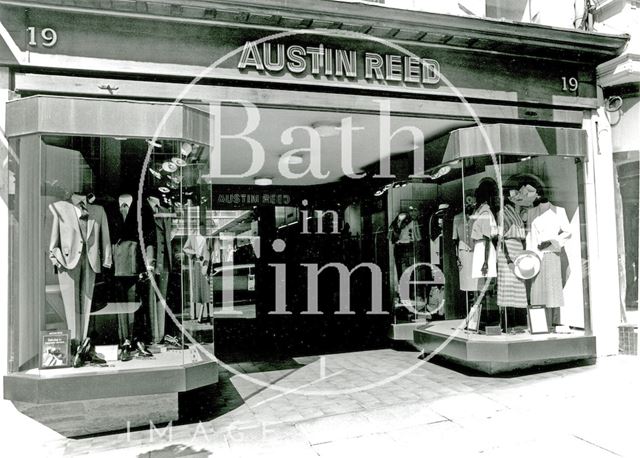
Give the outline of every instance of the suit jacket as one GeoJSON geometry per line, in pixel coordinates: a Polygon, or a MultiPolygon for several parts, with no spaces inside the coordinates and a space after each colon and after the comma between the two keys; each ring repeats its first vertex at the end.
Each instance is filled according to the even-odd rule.
{"type": "Polygon", "coordinates": [[[129,210],[124,221],[117,204],[110,214],[109,218],[111,239],[113,243],[112,249],[114,269],[114,276],[134,276],[144,271],[144,264],[140,247],[138,231],[137,206],[136,201],[132,201],[129,210]]]}
{"type": "Polygon", "coordinates": [[[107,218],[104,210],[101,206],[87,204],[88,215],[86,237],[83,237],[75,206],[70,201],[59,201],[51,204],[49,208],[53,215],[53,221],[49,249],[49,256],[54,266],[70,270],[76,267],[81,258],[83,250],[83,244],[90,264],[93,271],[97,273],[101,272],[101,267],[110,267],[112,263],[112,256],[110,236],[107,218]]]}
{"type": "MultiPolygon", "coordinates": [[[[172,267],[171,228],[171,222],[169,218],[163,217],[156,217],[150,205],[145,201],[142,206],[142,228],[144,235],[145,246],[148,265],[152,265],[157,272],[167,271],[171,271],[172,267]]],[[[169,209],[159,206],[158,213],[169,213],[169,209]]]]}

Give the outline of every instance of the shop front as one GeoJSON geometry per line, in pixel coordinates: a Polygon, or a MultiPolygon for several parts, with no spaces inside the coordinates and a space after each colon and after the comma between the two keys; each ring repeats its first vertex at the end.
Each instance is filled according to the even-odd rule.
{"type": "MultiPolygon", "coordinates": [[[[408,340],[424,350],[489,373],[567,361],[588,360],[609,352],[611,336],[617,337],[617,317],[596,286],[614,262],[603,227],[611,214],[606,205],[607,180],[597,180],[606,159],[597,153],[595,64],[616,55],[626,39],[532,26],[526,44],[515,24],[500,24],[497,31],[468,32],[482,21],[420,13],[420,21],[404,13],[393,34],[378,27],[325,29],[340,16],[321,2],[306,5],[291,18],[271,25],[269,13],[256,5],[246,14],[197,19],[94,9],[88,14],[62,7],[40,8],[1,7],[8,90],[5,134],[9,144],[10,276],[9,374],[4,378],[4,393],[24,412],[71,436],[177,419],[180,398],[217,381],[218,366],[227,362],[369,349],[389,345],[389,340],[408,340]],[[42,34],[45,44],[22,44],[24,30],[56,29],[42,34]],[[112,421],[93,422],[92,408],[107,400],[112,421]],[[88,29],[96,32],[91,40],[81,40],[88,29]],[[117,413],[135,404],[135,413],[117,413]],[[145,36],[126,32],[145,29],[145,36]]],[[[365,25],[372,17],[346,16],[355,24],[365,25]]]]}

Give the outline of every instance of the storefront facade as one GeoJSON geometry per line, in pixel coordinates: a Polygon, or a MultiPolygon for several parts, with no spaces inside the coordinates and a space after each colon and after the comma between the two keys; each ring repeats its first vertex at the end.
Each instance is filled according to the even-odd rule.
{"type": "MultiPolygon", "coordinates": [[[[218,361],[263,353],[304,354],[372,348],[392,338],[410,339],[427,351],[448,337],[438,327],[458,327],[464,335],[452,341],[450,357],[490,373],[552,360],[586,359],[616,353],[620,310],[609,300],[618,284],[614,220],[612,158],[603,139],[595,66],[619,54],[627,38],[403,11],[389,20],[385,9],[325,1],[303,2],[294,11],[280,1],[262,2],[211,2],[211,8],[150,2],[116,2],[110,7],[0,4],[3,43],[0,56],[7,161],[8,251],[8,373],[4,381],[5,396],[37,419],[47,404],[64,403],[72,410],[112,397],[114,407],[135,400],[142,406],[139,421],[167,421],[177,416],[178,395],[215,382],[218,361]],[[541,260],[533,276],[501,281],[509,268],[505,255],[517,257],[525,247],[541,260]],[[499,236],[517,242],[510,251],[501,244],[487,249],[486,269],[474,259],[477,242],[499,236]],[[540,235],[549,227],[535,220],[552,207],[553,237],[540,235]],[[514,202],[515,225],[505,226],[502,201],[514,202]],[[492,332],[507,343],[494,352],[484,350],[496,347],[492,332]],[[570,355],[549,344],[566,340],[570,355]],[[76,344],[86,353],[82,361],[73,355],[76,344]],[[160,398],[165,408],[147,412],[160,398]],[[134,357],[122,357],[126,341],[134,357]],[[502,361],[503,352],[522,356],[502,361]]],[[[118,429],[117,419],[92,431],[74,424],[56,427],[70,435],[118,429]]]]}

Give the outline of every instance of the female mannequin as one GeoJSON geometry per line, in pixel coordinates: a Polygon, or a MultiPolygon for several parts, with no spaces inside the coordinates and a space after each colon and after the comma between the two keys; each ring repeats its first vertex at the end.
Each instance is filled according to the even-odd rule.
{"type": "Polygon", "coordinates": [[[475,192],[476,204],[476,209],[472,217],[473,221],[472,226],[471,237],[474,243],[473,251],[472,278],[479,279],[493,278],[497,276],[496,252],[493,240],[498,236],[498,229],[494,214],[491,205],[494,201],[497,188],[495,180],[488,178],[482,180],[475,192]]]}
{"type": "Polygon", "coordinates": [[[523,252],[525,245],[525,230],[524,223],[520,215],[520,207],[513,202],[519,200],[518,196],[509,191],[505,194],[503,207],[498,214],[499,231],[502,236],[498,250],[497,262],[498,274],[497,279],[498,291],[497,302],[498,306],[505,309],[505,319],[503,325],[503,331],[508,332],[508,325],[515,326],[526,326],[526,309],[528,305],[525,282],[514,274],[514,260],[523,252]],[[507,307],[510,311],[511,319],[507,316],[507,307]]]}
{"type": "Polygon", "coordinates": [[[571,236],[571,226],[564,208],[554,205],[542,194],[536,206],[527,212],[527,222],[528,232],[526,240],[526,245],[528,249],[538,254],[542,261],[540,271],[531,284],[531,305],[544,305],[547,310],[548,325],[554,325],[561,324],[558,309],[564,305],[562,275],[560,253],[566,242],[571,236]]]}
{"type": "Polygon", "coordinates": [[[474,213],[475,199],[473,196],[467,196],[465,208],[462,212],[454,216],[453,223],[453,240],[456,241],[456,260],[459,272],[459,285],[461,291],[478,291],[478,280],[472,277],[473,243],[471,236],[472,224],[470,217],[474,213]]]}
{"type": "Polygon", "coordinates": [[[389,228],[389,238],[394,247],[394,256],[397,274],[399,279],[406,269],[415,263],[416,251],[415,243],[421,240],[421,236],[419,226],[409,213],[405,212],[400,212],[393,221],[389,228]]]}

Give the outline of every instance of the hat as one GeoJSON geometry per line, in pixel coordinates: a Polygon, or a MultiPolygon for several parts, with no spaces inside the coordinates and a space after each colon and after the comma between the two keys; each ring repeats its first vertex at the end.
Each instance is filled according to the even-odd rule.
{"type": "Polygon", "coordinates": [[[436,214],[441,214],[446,212],[449,208],[449,204],[445,203],[440,203],[442,204],[439,204],[436,214]]]}
{"type": "Polygon", "coordinates": [[[534,278],[539,273],[541,266],[541,261],[538,255],[531,251],[526,250],[514,260],[514,274],[519,278],[523,280],[528,280],[534,278]]]}

